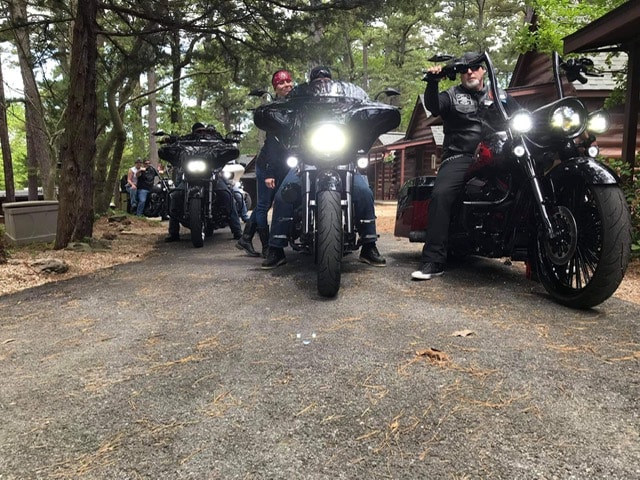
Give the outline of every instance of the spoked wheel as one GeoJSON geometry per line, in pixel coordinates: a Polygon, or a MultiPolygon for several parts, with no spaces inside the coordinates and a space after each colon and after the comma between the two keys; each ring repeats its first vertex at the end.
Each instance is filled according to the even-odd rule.
{"type": "Polygon", "coordinates": [[[557,194],[557,209],[550,217],[558,234],[554,239],[547,239],[542,233],[538,238],[536,252],[537,267],[540,280],[547,292],[558,302],[572,308],[590,308],[599,304],[608,298],[616,291],[623,277],[630,259],[631,227],[627,204],[621,189],[615,185],[591,185],[577,178],[559,187],[557,194]]]}
{"type": "Polygon", "coordinates": [[[334,191],[320,191],[317,196],[317,238],[316,247],[317,281],[318,291],[321,296],[332,297],[338,293],[341,280],[341,264],[343,253],[343,233],[341,203],[341,193],[334,191]]]}
{"type": "Polygon", "coordinates": [[[189,220],[191,240],[194,247],[199,248],[203,247],[204,241],[204,224],[201,205],[203,200],[199,198],[192,198],[189,204],[189,220]]]}

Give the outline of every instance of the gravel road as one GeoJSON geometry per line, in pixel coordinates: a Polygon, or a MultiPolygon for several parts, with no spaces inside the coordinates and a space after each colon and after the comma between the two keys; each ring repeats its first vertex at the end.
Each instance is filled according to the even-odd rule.
{"type": "Polygon", "coordinates": [[[213,242],[194,250],[187,241],[159,245],[157,254],[143,262],[119,266],[96,275],[50,284],[0,298],[0,479],[640,479],[640,306],[614,298],[589,311],[574,311],[553,303],[538,284],[526,280],[518,269],[480,258],[452,266],[441,279],[412,283],[409,273],[418,265],[420,246],[383,234],[379,245],[388,262],[387,268],[369,268],[352,255],[345,260],[342,287],[337,299],[318,298],[311,258],[288,251],[289,264],[269,273],[259,269],[260,260],[241,255],[228,232],[216,233],[213,242]]]}

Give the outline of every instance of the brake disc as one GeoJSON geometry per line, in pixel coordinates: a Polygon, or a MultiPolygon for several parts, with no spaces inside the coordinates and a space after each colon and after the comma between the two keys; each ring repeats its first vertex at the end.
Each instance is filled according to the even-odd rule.
{"type": "Polygon", "coordinates": [[[550,218],[555,234],[554,238],[545,238],[543,241],[545,252],[549,260],[556,265],[564,265],[574,256],[577,246],[577,227],[575,219],[570,209],[564,206],[557,206],[554,210],[550,218]]]}

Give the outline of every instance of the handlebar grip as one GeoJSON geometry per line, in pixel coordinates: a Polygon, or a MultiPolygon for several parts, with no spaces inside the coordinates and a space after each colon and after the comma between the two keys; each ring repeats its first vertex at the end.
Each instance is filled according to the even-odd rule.
{"type": "Polygon", "coordinates": [[[422,80],[427,82],[434,81],[438,81],[442,79],[445,75],[443,71],[441,71],[438,73],[426,72],[422,80]]]}

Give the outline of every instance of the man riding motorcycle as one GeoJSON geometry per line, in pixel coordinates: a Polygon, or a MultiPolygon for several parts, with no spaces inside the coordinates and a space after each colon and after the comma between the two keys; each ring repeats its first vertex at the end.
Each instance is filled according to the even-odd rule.
{"type": "MultiPolygon", "coordinates": [[[[375,221],[375,210],[373,193],[364,174],[357,173],[354,177],[353,193],[354,205],[354,214],[355,220],[362,245],[359,260],[372,266],[381,267],[386,266],[386,260],[379,252],[376,245],[377,237],[375,221]]],[[[282,192],[288,184],[301,182],[295,169],[291,169],[282,183],[275,197],[272,219],[272,225],[269,242],[269,249],[266,260],[262,264],[261,269],[272,269],[287,263],[284,248],[287,244],[291,221],[294,215],[294,205],[283,199],[282,192]]],[[[309,84],[301,84],[294,89],[304,89],[314,82],[320,82],[325,79],[330,80],[332,76],[329,68],[325,66],[318,66],[311,70],[309,84]]]]}

